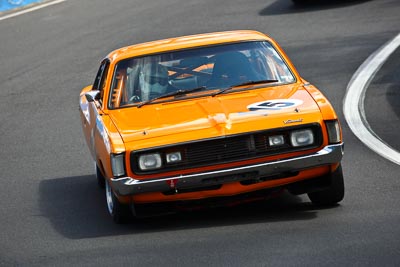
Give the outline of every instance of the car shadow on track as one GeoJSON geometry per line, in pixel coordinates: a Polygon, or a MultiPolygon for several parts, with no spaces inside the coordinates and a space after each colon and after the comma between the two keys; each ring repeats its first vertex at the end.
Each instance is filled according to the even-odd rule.
{"type": "Polygon", "coordinates": [[[87,175],[83,176],[45,180],[40,183],[39,189],[41,214],[49,219],[55,230],[67,238],[74,239],[93,238],[105,236],[124,235],[140,233],[201,228],[259,223],[272,223],[295,220],[310,220],[316,218],[319,209],[307,202],[303,202],[301,198],[284,193],[277,197],[264,201],[245,204],[233,207],[218,208],[184,212],[166,216],[135,220],[127,224],[121,225],[114,224],[106,209],[104,191],[98,187],[94,176],[87,175]]]}
{"type": "Polygon", "coordinates": [[[258,14],[262,16],[273,15],[277,15],[294,13],[298,13],[323,10],[332,9],[361,4],[365,2],[372,1],[370,0],[310,0],[308,2],[301,4],[296,4],[291,0],[276,0],[274,3],[263,9],[258,14]]]}

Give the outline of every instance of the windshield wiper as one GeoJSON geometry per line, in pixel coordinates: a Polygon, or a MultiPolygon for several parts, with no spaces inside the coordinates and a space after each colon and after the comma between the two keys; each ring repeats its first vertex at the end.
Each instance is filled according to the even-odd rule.
{"type": "Polygon", "coordinates": [[[200,91],[206,89],[206,86],[202,86],[200,87],[189,89],[181,89],[171,92],[164,94],[154,98],[148,100],[143,102],[136,106],[139,108],[150,103],[159,99],[166,98],[174,96],[178,96],[185,95],[189,93],[200,91]]]}
{"type": "Polygon", "coordinates": [[[271,83],[278,82],[278,80],[270,79],[266,80],[250,81],[248,81],[234,85],[228,87],[220,90],[212,95],[213,97],[217,95],[221,94],[227,91],[237,87],[249,85],[254,85],[266,83],[271,83]]]}

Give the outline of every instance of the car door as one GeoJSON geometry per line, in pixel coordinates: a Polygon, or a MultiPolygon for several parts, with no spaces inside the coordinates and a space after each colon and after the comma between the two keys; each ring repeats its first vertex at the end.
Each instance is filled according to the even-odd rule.
{"type": "Polygon", "coordinates": [[[110,144],[107,132],[102,117],[106,115],[102,109],[103,103],[103,97],[105,94],[106,89],[105,87],[110,63],[107,59],[102,62],[98,71],[94,82],[92,86],[89,86],[83,89],[80,98],[80,105],[82,125],[85,138],[93,159],[98,163],[100,158],[104,159],[109,158],[110,144]]]}

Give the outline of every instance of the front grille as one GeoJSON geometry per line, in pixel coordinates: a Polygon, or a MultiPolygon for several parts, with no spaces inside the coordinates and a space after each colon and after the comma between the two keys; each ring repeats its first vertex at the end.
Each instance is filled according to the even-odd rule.
{"type": "Polygon", "coordinates": [[[156,173],[164,171],[193,168],[224,163],[234,162],[273,155],[288,153],[303,150],[312,149],[318,147],[322,144],[322,133],[319,124],[312,124],[299,127],[289,127],[278,129],[248,133],[233,136],[229,136],[212,139],[191,142],[170,146],[131,152],[131,167],[134,172],[138,174],[156,173]],[[143,171],[137,168],[138,157],[142,154],[154,153],[152,152],[159,152],[163,161],[163,168],[153,171],[143,171]],[[309,129],[313,131],[315,139],[312,145],[300,148],[290,146],[289,133],[294,130],[309,129]],[[171,152],[180,151],[182,156],[182,161],[174,164],[167,164],[165,161],[165,154],[171,152]],[[270,147],[268,137],[274,135],[283,135],[285,140],[285,145],[277,147],[270,147]]]}
{"type": "Polygon", "coordinates": [[[240,136],[209,141],[196,143],[192,144],[185,149],[185,155],[187,159],[187,163],[190,164],[200,163],[203,162],[224,161],[237,158],[243,158],[256,155],[256,149],[250,145],[255,142],[251,140],[255,137],[252,135],[248,136],[240,136]]]}

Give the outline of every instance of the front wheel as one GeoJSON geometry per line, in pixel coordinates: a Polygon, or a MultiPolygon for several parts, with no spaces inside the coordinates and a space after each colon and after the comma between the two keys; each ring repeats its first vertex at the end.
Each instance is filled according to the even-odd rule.
{"type": "Polygon", "coordinates": [[[330,179],[331,184],[328,188],[321,191],[312,192],[308,193],[308,196],[312,202],[317,205],[326,206],[334,205],[341,201],[344,197],[344,191],[345,193],[343,174],[342,169],[340,164],[337,169],[325,178],[330,179]]]}
{"type": "Polygon", "coordinates": [[[105,189],[106,194],[106,198],[107,208],[109,213],[112,217],[114,222],[118,224],[127,223],[132,216],[132,214],[130,210],[129,205],[126,205],[119,202],[114,193],[108,181],[106,181],[105,183],[106,191],[105,189]]]}

